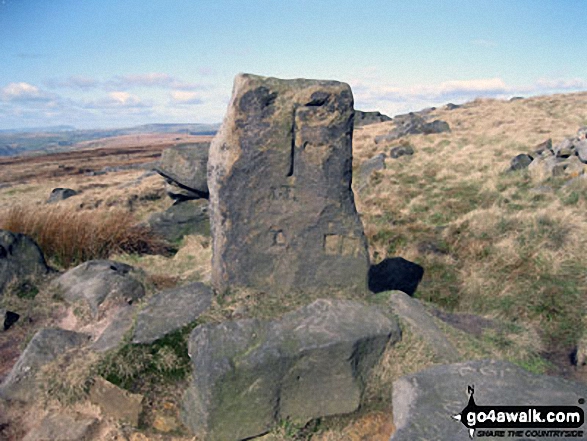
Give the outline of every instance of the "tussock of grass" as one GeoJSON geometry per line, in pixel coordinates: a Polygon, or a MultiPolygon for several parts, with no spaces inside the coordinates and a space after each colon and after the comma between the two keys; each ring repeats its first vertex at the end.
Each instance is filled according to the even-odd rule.
{"type": "Polygon", "coordinates": [[[67,209],[55,207],[47,208],[16,206],[8,210],[0,220],[0,228],[30,236],[38,243],[47,258],[58,266],[67,268],[88,260],[106,258],[113,253],[160,253],[165,251],[164,243],[153,235],[148,228],[137,224],[132,214],[124,211],[73,212],[67,209]]]}

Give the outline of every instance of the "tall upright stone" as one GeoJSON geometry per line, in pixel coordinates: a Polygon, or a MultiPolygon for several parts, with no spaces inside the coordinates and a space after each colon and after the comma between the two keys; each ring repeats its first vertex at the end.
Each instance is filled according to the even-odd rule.
{"type": "Polygon", "coordinates": [[[366,241],[351,189],[352,163],[353,99],[350,87],[341,82],[298,79],[286,80],[243,74],[236,76],[232,97],[221,129],[211,144],[208,166],[211,224],[213,239],[212,282],[218,291],[224,292],[229,288],[249,288],[260,291],[281,292],[291,291],[310,292],[349,291],[358,293],[366,290],[369,261],[366,241]]]}

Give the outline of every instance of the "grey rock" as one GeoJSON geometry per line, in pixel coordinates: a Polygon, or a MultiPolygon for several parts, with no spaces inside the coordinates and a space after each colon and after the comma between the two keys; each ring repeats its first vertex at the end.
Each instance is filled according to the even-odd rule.
{"type": "Polygon", "coordinates": [[[221,129],[211,144],[208,168],[209,177],[211,225],[213,241],[212,280],[214,288],[222,294],[229,288],[250,288],[257,291],[288,292],[338,291],[358,293],[366,291],[368,264],[367,243],[351,190],[353,97],[349,86],[335,81],[300,80],[283,80],[243,74],[236,77],[231,101],[221,129]]]}
{"type": "Polygon", "coordinates": [[[530,155],[524,154],[520,154],[516,156],[511,160],[510,165],[509,171],[513,171],[520,170],[527,168],[533,160],[533,159],[530,155]]]}
{"type": "Polygon", "coordinates": [[[513,96],[515,97],[511,97],[509,101],[512,102],[522,100],[524,99],[524,97],[518,96],[513,96]]]}
{"type": "Polygon", "coordinates": [[[385,169],[385,154],[381,153],[369,159],[362,163],[358,169],[357,175],[358,187],[359,192],[364,188],[365,188],[368,183],[371,176],[375,171],[385,169]]]}
{"type": "Polygon", "coordinates": [[[178,187],[186,190],[197,197],[207,198],[209,193],[207,181],[207,166],[210,142],[199,142],[197,143],[191,143],[181,144],[168,148],[163,151],[159,165],[155,167],[156,171],[168,180],[174,182],[178,187]]]}
{"type": "Polygon", "coordinates": [[[210,236],[210,220],[208,212],[208,201],[203,199],[198,200],[187,200],[175,203],[165,211],[151,215],[148,222],[152,231],[157,235],[168,241],[173,242],[180,240],[183,236],[193,234],[198,234],[206,236],[210,236]]]}
{"type": "Polygon", "coordinates": [[[125,335],[129,333],[134,323],[134,316],[136,309],[133,304],[123,307],[113,315],[112,320],[92,345],[92,349],[98,352],[106,352],[119,346],[124,340],[125,335]]]}
{"type": "Polygon", "coordinates": [[[80,333],[58,329],[42,329],[35,334],[19,358],[9,374],[0,386],[0,398],[27,402],[35,399],[37,387],[36,380],[36,375],[43,366],[49,363],[66,351],[81,345],[88,341],[88,336],[80,333]]]}
{"type": "Polygon", "coordinates": [[[97,377],[91,387],[89,393],[89,401],[100,407],[102,414],[114,419],[131,425],[137,427],[139,423],[139,418],[143,408],[143,395],[137,394],[133,394],[115,385],[100,377],[97,377]]]}
{"type": "Polygon", "coordinates": [[[544,156],[542,157],[551,156],[553,153],[553,148],[552,139],[549,138],[549,139],[539,144],[534,147],[534,155],[532,156],[544,156]]]}
{"type": "Polygon", "coordinates": [[[390,157],[396,159],[402,156],[406,156],[406,155],[410,156],[414,154],[414,150],[412,146],[408,144],[409,145],[402,145],[396,146],[391,148],[390,153],[390,157]]]}
{"type": "MultiPolygon", "coordinates": [[[[400,379],[393,383],[392,403],[396,430],[389,441],[442,441],[446,440],[461,441],[470,440],[468,430],[461,422],[454,420],[452,416],[460,413],[467,406],[468,398],[466,393],[468,385],[474,385],[476,405],[529,405],[542,406],[566,405],[577,406],[578,400],[585,397],[587,393],[587,386],[554,377],[532,374],[508,362],[489,360],[479,360],[453,364],[436,366],[400,379]]],[[[489,436],[483,439],[495,441],[504,438],[489,436]]],[[[553,440],[562,438],[541,437],[540,440],[553,440]]]]}
{"type": "Polygon", "coordinates": [[[249,319],[198,326],[190,335],[189,346],[193,368],[193,377],[184,397],[182,416],[185,423],[198,437],[207,440],[240,440],[265,433],[283,419],[302,424],[315,417],[353,412],[359,407],[365,380],[390,339],[395,343],[400,337],[400,330],[396,321],[386,316],[376,306],[365,306],[354,301],[331,300],[319,300],[271,322],[249,319]]]}
{"type": "Polygon", "coordinates": [[[14,233],[4,230],[0,230],[0,298],[11,283],[21,283],[38,277],[46,274],[51,271],[47,265],[42,252],[38,245],[31,238],[19,233],[14,233]]]}
{"type": "Polygon", "coordinates": [[[354,125],[355,128],[364,126],[393,120],[388,116],[383,114],[378,111],[365,111],[355,110],[354,125]]]}
{"type": "Polygon", "coordinates": [[[570,138],[565,138],[562,142],[556,145],[553,149],[554,152],[557,158],[567,158],[573,155],[575,151],[575,147],[574,144],[575,140],[570,138]]]}
{"type": "Polygon", "coordinates": [[[581,140],[587,139],[587,126],[584,126],[579,129],[577,133],[577,137],[580,141],[581,140]]]}
{"type": "Polygon", "coordinates": [[[2,308],[0,308],[0,332],[8,330],[13,324],[17,322],[20,316],[16,313],[2,308]]]}
{"type": "Polygon", "coordinates": [[[410,328],[414,333],[422,338],[433,352],[436,358],[443,363],[453,363],[461,360],[461,357],[455,347],[448,340],[434,321],[433,316],[426,311],[419,300],[412,298],[405,293],[400,291],[394,291],[390,293],[390,302],[395,313],[408,324],[410,328]]]}
{"type": "Polygon", "coordinates": [[[396,125],[394,129],[387,134],[377,136],[374,140],[376,144],[381,143],[390,142],[405,136],[415,134],[432,134],[437,133],[450,132],[450,127],[445,121],[439,120],[435,120],[431,122],[426,122],[426,119],[422,115],[411,112],[410,114],[394,116],[393,120],[396,125]]]}
{"type": "Polygon", "coordinates": [[[143,272],[125,264],[109,260],[93,260],[84,263],[66,272],[54,280],[51,285],[66,301],[73,304],[81,301],[87,303],[94,317],[98,316],[101,305],[107,300],[119,303],[129,303],[144,296],[145,290],[141,280],[144,276],[143,272]]]}
{"type": "Polygon", "coordinates": [[[451,110],[455,110],[463,106],[459,105],[458,105],[451,103],[449,103],[444,106],[445,109],[450,111],[451,110]]]}
{"type": "Polygon", "coordinates": [[[587,139],[583,139],[575,145],[577,155],[581,162],[587,164],[587,139]]]}
{"type": "Polygon", "coordinates": [[[67,441],[88,441],[93,440],[99,426],[99,422],[96,418],[76,413],[71,415],[62,413],[52,413],[43,418],[39,426],[30,431],[21,441],[48,441],[52,440],[67,441]]]}
{"type": "Polygon", "coordinates": [[[136,344],[146,344],[151,343],[193,322],[205,311],[210,307],[213,294],[211,289],[202,283],[197,282],[161,292],[149,299],[144,307],[137,316],[136,324],[132,340],[136,344]]]}
{"type": "Polygon", "coordinates": [[[52,190],[52,191],[46,203],[53,203],[61,201],[77,195],[79,193],[73,189],[65,188],[56,188],[52,190]]]}
{"type": "Polygon", "coordinates": [[[201,195],[190,189],[179,185],[175,182],[169,179],[165,178],[165,191],[169,197],[176,201],[183,201],[196,199],[200,199],[201,195]]]}

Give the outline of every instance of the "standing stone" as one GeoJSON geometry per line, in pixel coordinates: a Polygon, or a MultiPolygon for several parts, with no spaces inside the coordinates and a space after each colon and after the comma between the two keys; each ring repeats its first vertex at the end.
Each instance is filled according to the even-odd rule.
{"type": "Polygon", "coordinates": [[[335,81],[285,80],[242,74],[236,77],[231,101],[221,129],[211,145],[208,167],[208,183],[210,191],[211,228],[213,237],[212,282],[217,291],[245,287],[276,292],[343,291],[358,293],[366,290],[369,261],[366,240],[361,222],[357,213],[351,188],[352,162],[353,99],[350,86],[335,81]]]}

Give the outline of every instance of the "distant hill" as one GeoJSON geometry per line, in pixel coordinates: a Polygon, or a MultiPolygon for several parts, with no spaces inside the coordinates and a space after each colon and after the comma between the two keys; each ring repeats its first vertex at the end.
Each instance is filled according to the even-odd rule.
{"type": "Polygon", "coordinates": [[[59,126],[19,129],[0,130],[0,156],[12,156],[31,152],[42,151],[46,152],[62,150],[66,150],[80,142],[126,135],[161,133],[174,133],[192,135],[214,135],[221,124],[147,124],[128,128],[84,130],[78,130],[71,126],[59,126]]]}

